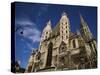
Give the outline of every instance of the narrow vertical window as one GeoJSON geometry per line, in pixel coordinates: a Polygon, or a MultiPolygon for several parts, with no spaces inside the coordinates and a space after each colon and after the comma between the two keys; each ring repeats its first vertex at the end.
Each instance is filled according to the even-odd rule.
{"type": "Polygon", "coordinates": [[[63,35],[62,38],[63,40],[63,35]]]}
{"type": "Polygon", "coordinates": [[[67,24],[67,23],[68,22],[64,23],[67,24]]]}
{"type": "Polygon", "coordinates": [[[76,48],[76,44],[74,39],[73,42],[73,48],[76,48]]]}
{"type": "Polygon", "coordinates": [[[63,34],[63,31],[62,32],[63,34]]]}
{"type": "Polygon", "coordinates": [[[66,32],[67,34],[67,29],[66,32]]]}
{"type": "Polygon", "coordinates": [[[66,27],[67,29],[67,26],[66,27]]]}
{"type": "Polygon", "coordinates": [[[44,37],[47,38],[47,36],[44,37]]]}
{"type": "Polygon", "coordinates": [[[48,34],[48,32],[45,33],[48,34]]]}

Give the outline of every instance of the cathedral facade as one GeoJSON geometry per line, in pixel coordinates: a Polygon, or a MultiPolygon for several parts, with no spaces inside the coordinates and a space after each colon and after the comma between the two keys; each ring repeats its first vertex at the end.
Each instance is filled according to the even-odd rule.
{"type": "Polygon", "coordinates": [[[55,28],[52,29],[51,26],[52,25],[50,21],[48,21],[46,26],[43,30],[39,47],[35,52],[34,50],[30,56],[28,64],[25,72],[31,72],[46,71],[67,70],[82,69],[86,69],[97,68],[97,43],[90,30],[86,22],[83,18],[81,14],[80,17],[80,29],[73,33],[70,28],[70,21],[66,13],[64,12],[63,12],[59,21],[55,27],[55,28]]]}

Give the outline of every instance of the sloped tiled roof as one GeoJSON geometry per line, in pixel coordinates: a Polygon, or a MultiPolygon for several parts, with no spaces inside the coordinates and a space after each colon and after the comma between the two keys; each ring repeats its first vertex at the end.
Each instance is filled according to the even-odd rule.
{"type": "Polygon", "coordinates": [[[58,23],[52,31],[52,37],[60,34],[60,23],[58,21],[58,23]]]}

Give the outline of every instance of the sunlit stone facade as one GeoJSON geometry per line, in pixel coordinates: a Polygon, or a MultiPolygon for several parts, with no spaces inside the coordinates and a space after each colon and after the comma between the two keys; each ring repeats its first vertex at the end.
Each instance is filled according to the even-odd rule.
{"type": "Polygon", "coordinates": [[[69,18],[65,12],[63,12],[59,21],[55,27],[56,28],[51,29],[52,24],[50,20],[48,21],[46,26],[43,30],[39,47],[37,50],[30,55],[29,63],[28,64],[25,72],[29,72],[46,71],[50,71],[61,70],[65,70],[82,69],[87,69],[96,68],[97,66],[97,43],[88,26],[86,22],[80,14],[80,29],[75,32],[71,32],[70,26],[71,27],[69,18]]]}

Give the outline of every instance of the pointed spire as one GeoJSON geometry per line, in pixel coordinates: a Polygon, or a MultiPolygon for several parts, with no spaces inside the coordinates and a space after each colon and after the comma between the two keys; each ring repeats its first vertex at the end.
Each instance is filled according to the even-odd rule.
{"type": "Polygon", "coordinates": [[[81,14],[80,15],[80,19],[81,23],[85,23],[85,22],[81,14]]]}
{"type": "Polygon", "coordinates": [[[92,33],[91,33],[89,28],[87,24],[84,20],[81,14],[80,14],[81,26],[80,25],[81,29],[81,32],[85,34],[82,34],[84,40],[85,39],[87,41],[91,39],[92,37],[92,33]]]}
{"type": "Polygon", "coordinates": [[[50,19],[47,23],[46,29],[47,28],[53,29],[51,27],[51,23],[50,19]]]}
{"type": "Polygon", "coordinates": [[[63,12],[61,16],[61,17],[60,21],[64,20],[63,19],[67,21],[68,19],[67,13],[65,12],[63,12]]]}
{"type": "Polygon", "coordinates": [[[62,16],[66,15],[67,17],[67,13],[64,11],[62,14],[62,16]]]}
{"type": "Polygon", "coordinates": [[[62,15],[66,15],[66,12],[63,12],[62,15]]]}
{"type": "Polygon", "coordinates": [[[83,27],[87,25],[87,24],[84,20],[81,14],[80,15],[80,19],[81,27],[83,27]]]}
{"type": "Polygon", "coordinates": [[[47,25],[50,25],[51,27],[51,23],[50,19],[47,23],[47,25]]]}
{"type": "Polygon", "coordinates": [[[51,22],[50,19],[47,23],[46,28],[45,26],[44,31],[47,30],[52,30],[51,26],[51,22]]]}

